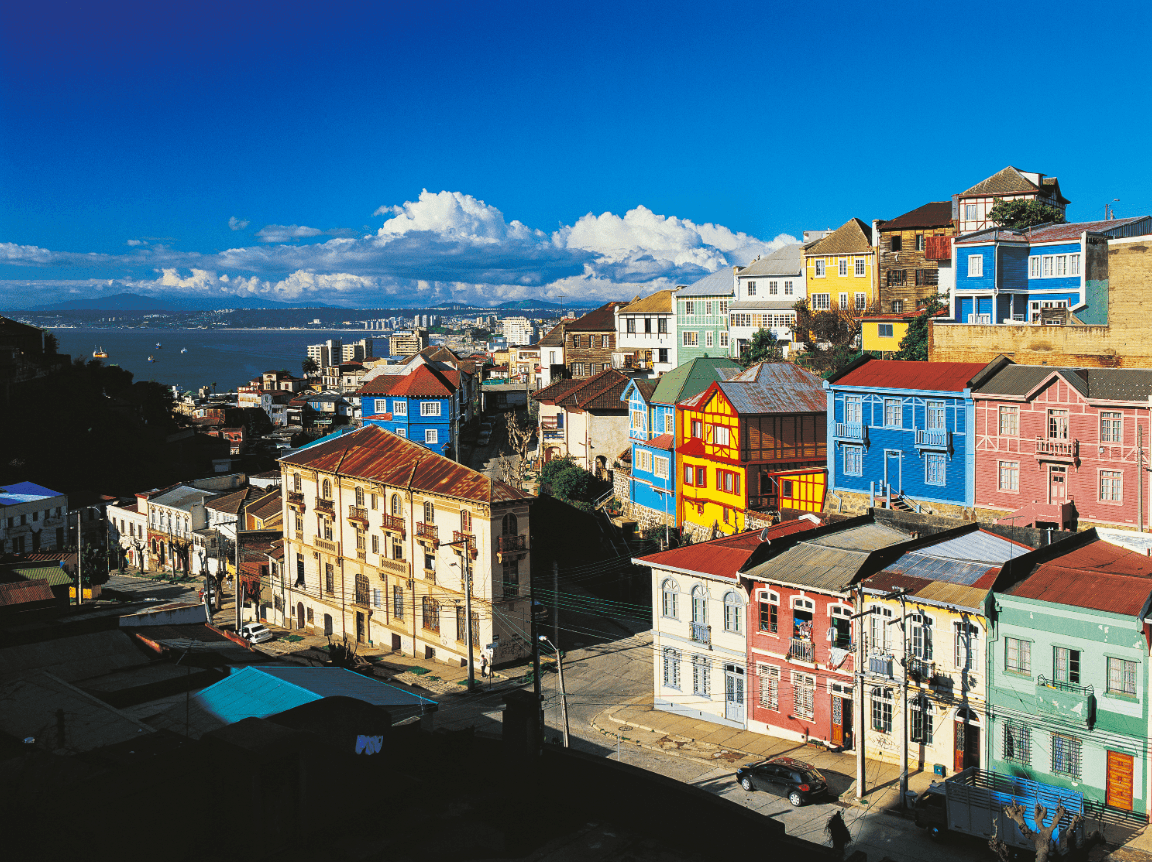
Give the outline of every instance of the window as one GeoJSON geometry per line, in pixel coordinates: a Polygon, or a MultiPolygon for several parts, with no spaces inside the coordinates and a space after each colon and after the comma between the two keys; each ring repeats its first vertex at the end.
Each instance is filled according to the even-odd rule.
{"type": "Polygon", "coordinates": [[[730,429],[726,426],[718,426],[713,426],[713,440],[714,444],[727,447],[730,443],[730,429]]]}
{"type": "Polygon", "coordinates": [[[653,456],[651,452],[643,449],[636,449],[636,462],[635,466],[637,471],[651,473],[652,469],[653,456]]]}
{"type": "Polygon", "coordinates": [[[1069,440],[1069,411],[1066,409],[1052,409],[1048,411],[1048,438],[1054,440],[1069,440]]]}
{"type": "Polygon", "coordinates": [[[917,234],[915,239],[916,251],[923,252],[926,248],[926,238],[924,234],[917,234]]]}
{"type": "Polygon", "coordinates": [[[1081,741],[1076,738],[1056,733],[1051,733],[1051,752],[1052,764],[1051,771],[1056,774],[1079,778],[1081,774],[1081,741]]]}
{"type": "Polygon", "coordinates": [[[403,509],[402,500],[399,494],[392,494],[390,506],[391,508],[391,515],[395,517],[403,517],[403,509]]]}
{"type": "Polygon", "coordinates": [[[1056,681],[1074,684],[1080,684],[1080,651],[1061,647],[1054,647],[1053,666],[1053,677],[1056,681]]]}
{"type": "Polygon", "coordinates": [[[742,630],[743,604],[739,596],[733,592],[729,592],[724,599],[724,623],[725,631],[737,634],[740,634],[742,630]]]}
{"type": "Polygon", "coordinates": [[[862,458],[863,448],[859,446],[843,446],[844,460],[844,474],[847,476],[862,476],[862,458]]]}
{"type": "Polygon", "coordinates": [[[690,486],[694,484],[694,469],[690,466],[684,466],[684,484],[685,484],[690,486]]]}
{"type": "Polygon", "coordinates": [[[980,254],[970,254],[968,258],[968,269],[967,273],[968,277],[982,277],[983,273],[983,256],[980,254]]]}
{"type": "Polygon", "coordinates": [[[423,505],[424,519],[424,524],[431,524],[435,523],[435,511],[433,501],[425,501],[423,505]]]}
{"type": "Polygon", "coordinates": [[[322,498],[326,500],[332,500],[331,491],[331,486],[329,480],[325,479],[322,483],[322,498]]]}
{"type": "Polygon", "coordinates": [[[684,305],[684,313],[687,315],[695,315],[694,306],[694,300],[685,300],[684,305]]]}
{"type": "Polygon", "coordinates": [[[653,474],[656,478],[665,479],[669,479],[669,473],[670,459],[666,457],[655,457],[653,460],[653,474]]]}
{"type": "Polygon", "coordinates": [[[441,416],[441,403],[438,401],[422,401],[420,405],[421,416],[441,416]]]}
{"type": "Polygon", "coordinates": [[[747,291],[747,296],[752,297],[756,296],[756,281],[746,281],[747,291]]]}
{"type": "Polygon", "coordinates": [[[424,442],[427,444],[438,444],[438,429],[425,429],[425,438],[424,442]]]}
{"type": "Polygon", "coordinates": [[[815,278],[825,278],[825,263],[821,258],[814,261],[815,278]]]}
{"type": "Polygon", "coordinates": [[[917,269],[915,272],[915,284],[918,286],[934,286],[939,284],[939,274],[937,269],[917,269]]]}
{"type": "Polygon", "coordinates": [[[768,291],[769,295],[774,296],[778,295],[778,281],[772,280],[769,282],[769,286],[768,291]]]}
{"type": "Polygon", "coordinates": [[[867,305],[867,297],[865,293],[857,292],[855,295],[855,310],[862,311],[866,309],[867,305]]]}
{"type": "Polygon", "coordinates": [[[792,675],[793,697],[793,713],[796,718],[811,720],[814,716],[815,677],[793,671],[792,675]]]}
{"type": "Polygon", "coordinates": [[[844,277],[848,276],[849,260],[845,256],[838,259],[838,272],[839,276],[844,277]]]}
{"type": "Polygon", "coordinates": [[[770,598],[766,600],[759,601],[759,631],[774,634],[778,632],[778,600],[774,600],[770,598]]]}
{"type": "Polygon", "coordinates": [[[1101,443],[1114,443],[1118,444],[1122,443],[1122,414],[1119,412],[1106,411],[1101,413],[1101,420],[1100,439],[1101,443]]]}
{"type": "Polygon", "coordinates": [[[728,300],[719,300],[719,315],[722,317],[726,317],[728,313],[728,300]]]}
{"type": "Polygon", "coordinates": [[[1100,473],[1100,500],[1108,502],[1122,502],[1123,492],[1123,474],[1119,471],[1102,470],[1100,473]]]}
{"type": "Polygon", "coordinates": [[[977,204],[964,204],[964,210],[965,214],[964,216],[965,220],[977,220],[977,204]]]}
{"type": "Polygon", "coordinates": [[[944,431],[946,426],[946,421],[945,404],[941,401],[928,401],[926,405],[926,411],[927,429],[933,431],[944,431]]]}
{"type": "Polygon", "coordinates": [[[854,273],[856,277],[864,277],[866,273],[866,262],[865,258],[856,258],[854,264],[854,273]]]}
{"type": "Polygon", "coordinates": [[[710,683],[710,667],[708,657],[700,655],[694,655],[692,659],[693,687],[693,694],[698,696],[709,697],[710,683]]]}
{"type": "Polygon", "coordinates": [[[1058,277],[1067,275],[1068,266],[1067,255],[1055,255],[1053,261],[1053,275],[1058,277]]]}
{"type": "Polygon", "coordinates": [[[890,250],[894,252],[898,252],[902,250],[902,236],[899,234],[893,234],[890,239],[890,250]]]}
{"type": "Polygon", "coordinates": [[[663,683],[665,687],[679,689],[680,685],[680,681],[679,666],[681,655],[680,651],[669,647],[664,647],[662,656],[663,662],[663,683]]]}
{"type": "Polygon", "coordinates": [[[909,700],[909,738],[910,742],[928,745],[933,743],[932,715],[933,709],[931,702],[924,696],[909,700]]]}
{"type": "Polygon", "coordinates": [[[573,343],[573,348],[580,348],[580,336],[574,333],[572,337],[573,343]]]}
{"type": "Polygon", "coordinates": [[[682,334],[682,338],[683,346],[687,347],[698,346],[698,332],[685,330],[682,334]]]}
{"type": "Polygon", "coordinates": [[[954,622],[955,640],[954,662],[956,669],[964,671],[973,671],[980,670],[979,659],[979,636],[980,630],[978,626],[964,622],[954,622]]]}
{"type": "Polygon", "coordinates": [[[1019,492],[1019,477],[1020,467],[1018,461],[1000,461],[998,464],[998,490],[1015,492],[1019,492]]]}
{"type": "Polygon", "coordinates": [[[397,416],[407,416],[407,401],[404,399],[393,399],[393,413],[397,416]]]}
{"type": "Polygon", "coordinates": [[[305,566],[304,559],[302,554],[296,554],[296,580],[294,586],[301,587],[305,585],[305,566]]]}
{"type": "Polygon", "coordinates": [[[518,535],[518,520],[515,514],[509,513],[502,518],[502,535],[518,535]]]}
{"type": "Polygon", "coordinates": [[[943,453],[925,453],[925,480],[926,484],[936,486],[942,486],[946,485],[946,468],[947,456],[943,453]]]}
{"type": "Polygon", "coordinates": [[[662,616],[666,618],[674,619],[678,618],[678,585],[670,578],[664,580],[661,587],[662,602],[661,604],[662,616]]]}
{"type": "Polygon", "coordinates": [[[519,576],[519,559],[510,559],[503,563],[502,575],[503,593],[506,596],[518,596],[520,591],[519,576]]]}
{"type": "Polygon", "coordinates": [[[714,331],[708,330],[705,334],[705,339],[706,343],[705,346],[710,348],[714,346],[714,331]]]}
{"type": "Polygon", "coordinates": [[[472,519],[470,511],[465,509],[461,511],[460,516],[461,528],[461,532],[466,533],[472,533],[472,519]]]}
{"type": "Polygon", "coordinates": [[[842,292],[839,296],[839,306],[841,310],[849,310],[850,306],[850,295],[842,292]]]}
{"type": "Polygon", "coordinates": [[[325,592],[329,594],[334,594],[334,566],[330,563],[325,563],[325,592]]]}
{"type": "Polygon", "coordinates": [[[636,334],[636,322],[635,318],[629,317],[626,320],[626,334],[636,334]]]}
{"type": "Polygon", "coordinates": [[[839,649],[851,649],[851,622],[852,608],[844,606],[834,606],[830,610],[831,645],[839,649]]]}
{"type": "Polygon", "coordinates": [[[894,614],[892,608],[881,606],[873,606],[870,615],[870,642],[871,648],[882,653],[888,652],[890,648],[889,639],[889,630],[894,614]]]}
{"type": "Polygon", "coordinates": [[[378,497],[376,493],[372,493],[370,496],[370,507],[373,511],[378,509],[378,497]]]}
{"type": "Polygon", "coordinates": [[[878,325],[878,337],[883,338],[894,338],[894,329],[893,324],[886,324],[882,323],[878,325]]]}
{"type": "Polygon", "coordinates": [[[355,604],[368,605],[370,596],[369,593],[369,583],[366,575],[360,574],[355,575],[355,604]]]}
{"type": "Polygon", "coordinates": [[[1029,256],[1029,278],[1037,278],[1041,277],[1041,257],[1037,255],[1029,256]]]}
{"type": "Polygon", "coordinates": [[[1019,408],[1014,406],[1001,406],[999,409],[999,432],[1000,436],[1017,436],[1019,427],[1019,408]]]}
{"type": "Polygon", "coordinates": [[[911,655],[923,661],[931,661],[933,657],[933,651],[932,618],[920,613],[909,614],[908,620],[911,627],[909,649],[911,655]]]}
{"type": "Polygon", "coordinates": [[[891,303],[891,309],[893,313],[902,313],[903,307],[903,300],[893,300],[891,303]]]}
{"type": "MultiPolygon", "coordinates": [[[[610,335],[601,335],[601,346],[604,350],[610,348],[610,335]]],[[[594,340],[594,335],[589,338],[594,340]]],[[[594,346],[592,344],[590,339],[590,346],[594,346]]]]}
{"type": "Polygon", "coordinates": [[[407,438],[407,429],[403,427],[397,427],[394,432],[397,437],[403,438],[407,438]]]}
{"type": "Polygon", "coordinates": [[[657,318],[657,334],[668,334],[668,319],[664,317],[657,318]]]}
{"type": "Polygon", "coordinates": [[[695,483],[696,487],[703,488],[707,488],[706,477],[706,468],[702,466],[695,467],[695,483]]]}
{"type": "Polygon", "coordinates": [[[830,295],[826,293],[812,294],[812,306],[813,310],[830,310],[830,295]]]}
{"type": "Polygon", "coordinates": [[[298,474],[293,474],[293,488],[295,492],[301,492],[302,488],[302,482],[301,475],[297,473],[298,474]]]}
{"type": "Polygon", "coordinates": [[[1080,254],[1076,254],[1071,254],[1068,256],[1069,260],[1069,275],[1074,276],[1080,276],[1080,254]]]}
{"type": "Polygon", "coordinates": [[[883,402],[884,416],[884,423],[886,427],[902,427],[902,401],[897,398],[885,398],[883,402]]]}
{"type": "Polygon", "coordinates": [[[1015,720],[1006,719],[1003,724],[1003,740],[1002,751],[1004,760],[1029,765],[1031,761],[1030,740],[1030,726],[1015,720]]]}
{"type": "Polygon", "coordinates": [[[871,691],[871,707],[872,729],[878,732],[887,734],[892,732],[892,712],[893,702],[891,689],[875,687],[871,691]]]}
{"type": "Polygon", "coordinates": [[[707,590],[702,586],[699,585],[693,588],[691,595],[691,621],[700,625],[705,625],[707,622],[707,590]]]}
{"type": "Polygon", "coordinates": [[[440,611],[439,602],[430,596],[424,596],[422,600],[422,629],[439,632],[440,628],[440,611]]]}
{"type": "Polygon", "coordinates": [[[646,414],[644,410],[632,410],[630,413],[630,430],[642,432],[646,429],[646,414]]]}
{"type": "Polygon", "coordinates": [[[371,537],[371,549],[373,553],[379,553],[379,536],[372,534],[371,537]]]}
{"type": "Polygon", "coordinates": [[[354,493],[355,499],[355,506],[363,508],[364,504],[365,497],[363,488],[357,486],[354,493]]]}
{"type": "Polygon", "coordinates": [[[1107,662],[1108,677],[1107,686],[1107,694],[1119,694],[1133,697],[1137,697],[1137,662],[1124,660],[1118,658],[1108,657],[1107,662]]]}
{"type": "Polygon", "coordinates": [[[719,347],[726,348],[729,346],[729,333],[726,331],[719,333],[719,347]]]}
{"type": "Polygon", "coordinates": [[[1005,637],[1005,670],[1030,676],[1031,670],[1030,652],[1031,646],[1030,641],[1009,637],[1005,637]]]}
{"type": "Polygon", "coordinates": [[[793,281],[789,280],[785,280],[784,283],[783,292],[785,296],[794,296],[793,281]]]}
{"type": "Polygon", "coordinates": [[[767,710],[777,711],[779,707],[779,687],[780,671],[779,667],[771,666],[761,663],[756,666],[760,686],[759,697],[759,705],[767,710]]]}

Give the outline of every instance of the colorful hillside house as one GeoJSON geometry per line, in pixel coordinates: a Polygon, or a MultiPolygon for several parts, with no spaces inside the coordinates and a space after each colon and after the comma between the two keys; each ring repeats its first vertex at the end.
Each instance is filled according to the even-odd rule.
{"type": "Polygon", "coordinates": [[[1039,226],[1023,232],[993,228],[956,237],[954,246],[956,276],[950,318],[955,323],[1064,325],[1075,322],[1092,325],[1108,324],[1108,239],[1152,234],[1152,216],[1107,221],[1039,226]]]}
{"type": "Polygon", "coordinates": [[[404,374],[384,374],[367,381],[356,394],[360,397],[364,424],[377,426],[424,446],[441,455],[449,455],[454,451],[453,442],[460,414],[459,389],[444,373],[430,364],[423,364],[404,374]]]}
{"type": "Polygon", "coordinates": [[[859,219],[853,218],[827,236],[805,246],[804,251],[806,288],[811,311],[824,311],[836,309],[856,318],[870,310],[876,301],[875,286],[875,251],[872,245],[872,229],[859,219]]]}
{"type": "Polygon", "coordinates": [[[789,244],[764,257],[759,258],[737,272],[736,297],[729,307],[729,330],[731,341],[731,355],[738,358],[748,349],[756,333],[761,330],[768,330],[787,352],[793,340],[793,327],[796,318],[795,303],[806,296],[804,268],[804,261],[801,244],[789,244]]]}
{"type": "Polygon", "coordinates": [[[879,311],[885,314],[900,314],[913,311],[934,295],[949,292],[953,283],[951,237],[955,235],[950,200],[927,203],[892,220],[878,222],[879,311]]]}
{"type": "Polygon", "coordinates": [[[631,304],[616,306],[616,349],[612,357],[612,367],[655,377],[678,366],[674,301],[676,290],[666,289],[635,300],[631,304]]]}
{"type": "Polygon", "coordinates": [[[530,395],[539,405],[540,434],[537,456],[544,464],[556,457],[571,457],[587,470],[605,478],[620,454],[629,447],[628,410],[621,397],[631,380],[621,372],[609,368],[590,378],[561,379],[530,395]]]}
{"type": "Polygon", "coordinates": [[[977,363],[937,363],[872,359],[865,355],[825,381],[827,393],[827,436],[834,442],[828,453],[828,470],[833,493],[848,496],[853,510],[876,504],[877,497],[902,508],[919,509],[924,504],[972,507],[975,470],[975,412],[973,408],[972,386],[1009,362],[1000,358],[989,366],[977,363]]]}
{"type": "Polygon", "coordinates": [[[1146,817],[1149,810],[1148,766],[1149,746],[1148,674],[1149,670],[1148,614],[1152,603],[1152,561],[1147,556],[1101,541],[1091,529],[1005,562],[997,578],[988,605],[995,608],[989,663],[988,707],[991,720],[988,768],[1062,787],[1074,787],[1094,803],[1146,817]]]}
{"type": "Polygon", "coordinates": [[[954,217],[957,221],[960,234],[997,227],[989,217],[992,209],[998,202],[1018,200],[1033,200],[1058,210],[1063,214],[1069,202],[1061,193],[1057,178],[1034,172],[1022,171],[1012,166],[1008,166],[997,173],[953,197],[954,217]]]}
{"type": "Polygon", "coordinates": [[[1140,477],[1140,449],[1152,443],[1149,408],[1152,391],[1152,371],[1137,369],[1093,368],[1079,369],[1007,364],[974,388],[976,444],[975,506],[1002,515],[1005,521],[1017,526],[1052,525],[1067,527],[1083,522],[1137,529],[1147,526],[1149,501],[1147,478],[1140,477]]]}
{"type": "Polygon", "coordinates": [[[820,378],[789,362],[764,362],[751,367],[729,379],[716,381],[702,392],[679,403],[677,413],[677,490],[680,525],[699,534],[731,534],[745,529],[747,512],[822,512],[824,503],[826,446],[826,403],[820,378]]]}
{"type": "Polygon", "coordinates": [[[677,362],[681,366],[697,357],[729,356],[729,331],[728,324],[729,306],[733,298],[734,274],[733,269],[723,268],[679,290],[675,293],[677,362]]]}

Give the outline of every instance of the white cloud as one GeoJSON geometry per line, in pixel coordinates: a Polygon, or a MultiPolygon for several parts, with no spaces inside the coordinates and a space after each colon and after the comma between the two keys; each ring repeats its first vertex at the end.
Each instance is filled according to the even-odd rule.
{"type": "Polygon", "coordinates": [[[278,243],[287,242],[293,239],[314,237],[323,233],[320,229],[296,225],[273,225],[264,226],[256,235],[263,243],[278,243]]]}
{"type": "Polygon", "coordinates": [[[137,239],[130,239],[126,241],[126,245],[134,247],[139,246],[146,244],[145,241],[137,239]]]}
{"type": "Polygon", "coordinates": [[[393,215],[378,231],[377,236],[384,240],[414,232],[425,232],[450,237],[495,241],[509,239],[546,241],[546,235],[540,231],[530,229],[519,221],[506,222],[501,211],[472,196],[456,192],[431,193],[424,189],[416,202],[406,202],[400,206],[381,206],[373,215],[393,215]]]}
{"type": "Polygon", "coordinates": [[[250,220],[241,220],[234,216],[229,218],[228,224],[230,229],[234,231],[244,230],[250,223],[250,220]]]}

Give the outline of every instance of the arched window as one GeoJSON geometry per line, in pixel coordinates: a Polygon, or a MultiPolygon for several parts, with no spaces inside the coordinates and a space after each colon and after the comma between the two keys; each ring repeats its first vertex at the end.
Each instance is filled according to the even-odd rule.
{"type": "Polygon", "coordinates": [[[706,590],[703,586],[699,585],[693,588],[691,596],[692,608],[692,622],[703,625],[707,623],[707,594],[706,590]]]}
{"type": "Polygon", "coordinates": [[[355,490],[355,505],[362,508],[364,505],[364,500],[365,498],[363,488],[357,487],[355,490]]]}
{"type": "Polygon", "coordinates": [[[514,535],[518,534],[518,522],[516,516],[510,513],[503,516],[502,527],[502,535],[514,535]]]}
{"type": "Polygon", "coordinates": [[[401,517],[403,514],[403,506],[401,496],[398,494],[393,494],[391,498],[391,514],[396,517],[401,517]]]}
{"type": "Polygon", "coordinates": [[[472,521],[470,512],[467,510],[461,510],[460,518],[461,520],[461,532],[468,533],[472,532],[472,521]]]}
{"type": "Polygon", "coordinates": [[[424,524],[431,524],[435,523],[435,519],[434,504],[430,501],[425,501],[423,508],[424,508],[424,524]]]}
{"type": "Polygon", "coordinates": [[[724,598],[724,626],[726,631],[739,634],[742,629],[743,604],[739,595],[734,592],[728,592],[724,598]]]}
{"type": "Polygon", "coordinates": [[[674,619],[678,618],[678,586],[673,579],[669,578],[664,580],[661,587],[662,597],[662,616],[667,618],[674,619]]]}
{"type": "Polygon", "coordinates": [[[298,472],[293,475],[293,490],[296,492],[302,492],[302,481],[301,476],[298,472]]]}
{"type": "Polygon", "coordinates": [[[322,498],[326,500],[331,499],[331,487],[329,479],[324,479],[322,485],[322,498]]]}

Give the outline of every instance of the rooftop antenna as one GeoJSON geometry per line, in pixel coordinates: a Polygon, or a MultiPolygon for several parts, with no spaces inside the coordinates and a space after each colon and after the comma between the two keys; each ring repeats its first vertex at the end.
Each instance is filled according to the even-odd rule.
{"type": "MultiPolygon", "coordinates": [[[[1114,208],[1110,204],[1106,203],[1105,206],[1105,221],[1115,219],[1114,208]]],[[[1112,203],[1116,202],[1120,202],[1120,199],[1113,199],[1112,203]]]]}

